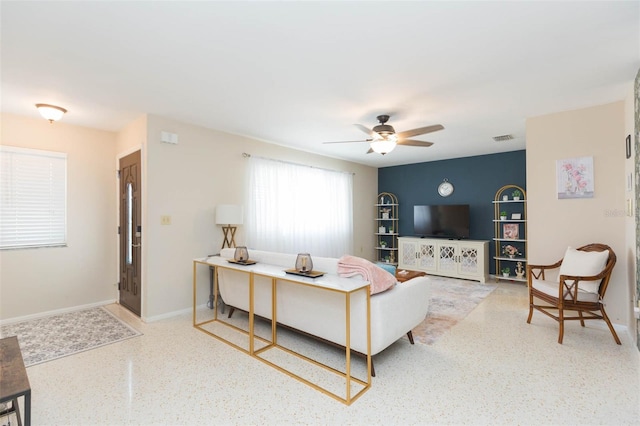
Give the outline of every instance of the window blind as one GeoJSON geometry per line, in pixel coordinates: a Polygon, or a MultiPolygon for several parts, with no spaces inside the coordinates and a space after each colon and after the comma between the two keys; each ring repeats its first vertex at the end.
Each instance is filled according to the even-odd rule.
{"type": "Polygon", "coordinates": [[[66,245],[66,176],[67,154],[47,151],[1,146],[0,151],[0,249],[52,246],[66,245]]]}

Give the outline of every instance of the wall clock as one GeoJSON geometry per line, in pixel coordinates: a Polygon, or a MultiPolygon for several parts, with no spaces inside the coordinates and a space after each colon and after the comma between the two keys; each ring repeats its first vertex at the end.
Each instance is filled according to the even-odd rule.
{"type": "Polygon", "coordinates": [[[454,189],[454,186],[445,178],[442,183],[438,186],[438,192],[440,196],[445,197],[449,196],[453,193],[454,189]]]}

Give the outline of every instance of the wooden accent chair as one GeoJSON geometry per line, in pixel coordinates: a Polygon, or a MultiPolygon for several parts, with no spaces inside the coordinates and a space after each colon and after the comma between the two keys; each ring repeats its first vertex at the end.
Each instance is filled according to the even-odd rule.
{"type": "Polygon", "coordinates": [[[568,248],[564,258],[551,265],[527,265],[527,281],[529,293],[529,315],[526,323],[531,323],[534,308],[559,322],[559,334],[558,343],[562,344],[564,331],[564,321],[571,320],[579,320],[584,328],[584,320],[591,319],[601,319],[605,321],[617,344],[621,343],[605,311],[603,300],[608,286],[613,268],[616,262],[616,255],[608,245],[594,243],[586,245],[577,249],[568,248]],[[559,268],[559,276],[557,281],[545,280],[545,272],[559,268]],[[577,316],[565,316],[566,311],[572,311],[577,312],[577,316]],[[546,305],[535,303],[534,298],[546,302],[546,305]]]}

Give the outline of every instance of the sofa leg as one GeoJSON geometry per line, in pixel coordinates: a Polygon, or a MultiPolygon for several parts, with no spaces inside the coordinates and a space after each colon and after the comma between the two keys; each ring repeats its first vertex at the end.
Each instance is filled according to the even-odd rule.
{"type": "Polygon", "coordinates": [[[375,377],[375,372],[373,360],[372,358],[371,363],[371,376],[374,377],[375,377]]]}
{"type": "Polygon", "coordinates": [[[409,340],[412,345],[414,344],[414,341],[411,329],[407,334],[407,336],[409,340]]]}
{"type": "Polygon", "coordinates": [[[234,307],[229,307],[228,319],[229,318],[231,318],[233,313],[234,313],[235,309],[234,307]]]}

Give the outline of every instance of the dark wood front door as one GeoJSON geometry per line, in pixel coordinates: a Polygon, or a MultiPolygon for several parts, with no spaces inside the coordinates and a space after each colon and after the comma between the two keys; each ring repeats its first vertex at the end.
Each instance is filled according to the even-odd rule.
{"type": "Polygon", "coordinates": [[[120,207],[120,228],[120,256],[119,260],[120,268],[119,303],[137,315],[141,316],[141,231],[141,189],[140,150],[120,159],[119,165],[120,175],[119,185],[120,207]]]}

